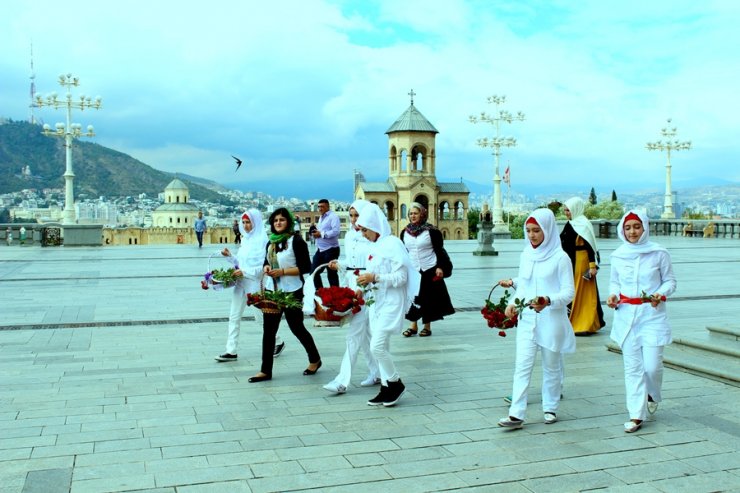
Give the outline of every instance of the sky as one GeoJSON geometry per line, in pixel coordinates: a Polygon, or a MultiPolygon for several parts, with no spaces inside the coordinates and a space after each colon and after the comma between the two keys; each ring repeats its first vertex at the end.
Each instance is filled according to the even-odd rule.
{"type": "MultiPolygon", "coordinates": [[[[515,137],[517,146],[501,150],[500,172],[510,166],[512,191],[613,189],[621,193],[665,189],[666,152],[646,150],[646,143],[658,141],[669,117],[677,130],[677,140],[692,142],[691,150],[671,153],[673,188],[740,182],[737,87],[740,73],[740,2],[732,0],[581,0],[435,0],[219,0],[214,2],[129,0],[123,3],[80,0],[72,4],[39,0],[5,2],[0,22],[0,117],[29,120],[31,49],[37,94],[64,93],[57,76],[70,72],[81,80],[71,94],[103,97],[102,109],[73,112],[73,122],[96,127],[93,141],[125,153],[157,169],[203,177],[232,188],[307,199],[322,196],[351,201],[354,169],[361,171],[369,182],[388,178],[388,128],[409,107],[412,88],[415,106],[439,131],[436,141],[438,181],[466,183],[474,191],[491,190],[494,166],[491,150],[477,146],[477,139],[496,135],[492,124],[471,124],[468,116],[497,112],[488,96],[507,96],[501,109],[525,113],[525,121],[502,125],[499,136],[515,137]],[[236,173],[232,154],[245,162],[236,173]]],[[[64,111],[37,107],[35,117],[51,125],[64,119],[64,111]]]]}

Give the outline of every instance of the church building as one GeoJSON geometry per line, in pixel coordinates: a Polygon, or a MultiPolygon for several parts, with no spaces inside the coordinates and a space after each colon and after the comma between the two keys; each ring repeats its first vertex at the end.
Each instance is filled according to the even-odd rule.
{"type": "Polygon", "coordinates": [[[436,147],[435,138],[438,131],[415,107],[413,98],[415,94],[413,90],[408,94],[412,97],[410,105],[386,132],[388,136],[388,180],[380,182],[367,182],[359,173],[355,191],[355,199],[364,199],[377,204],[385,212],[394,234],[398,234],[408,223],[407,214],[411,202],[417,202],[428,208],[428,222],[435,225],[442,233],[445,239],[468,239],[468,226],[467,215],[470,190],[461,182],[439,183],[436,178],[436,147]]]}

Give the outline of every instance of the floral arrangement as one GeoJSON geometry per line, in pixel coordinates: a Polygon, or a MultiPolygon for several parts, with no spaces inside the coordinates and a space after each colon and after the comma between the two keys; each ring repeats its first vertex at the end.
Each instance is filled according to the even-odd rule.
{"type": "Polygon", "coordinates": [[[203,280],[201,282],[201,287],[205,290],[209,289],[209,286],[213,286],[215,290],[223,289],[225,287],[233,287],[242,276],[241,272],[238,276],[234,273],[239,269],[238,265],[234,267],[226,269],[214,269],[206,273],[203,280]]]}
{"type": "Polygon", "coordinates": [[[345,287],[332,286],[330,287],[319,288],[316,292],[317,297],[320,298],[322,307],[327,311],[337,316],[341,316],[358,313],[361,309],[361,306],[365,304],[365,300],[357,296],[353,289],[345,287]]]}
{"type": "Polygon", "coordinates": [[[642,290],[639,297],[628,297],[620,294],[620,298],[618,304],[629,304],[636,305],[647,304],[651,304],[654,302],[665,302],[667,299],[665,295],[661,295],[658,299],[654,300],[653,297],[643,290],[642,290]]]}
{"type": "Polygon", "coordinates": [[[490,300],[490,294],[489,299],[485,300],[485,304],[481,311],[482,315],[487,322],[488,328],[496,328],[500,329],[498,335],[502,337],[506,336],[506,329],[512,328],[516,326],[518,322],[518,313],[512,318],[506,317],[505,310],[509,303],[510,294],[508,290],[505,290],[503,295],[496,304],[490,300]]]}
{"type": "Polygon", "coordinates": [[[262,309],[265,304],[273,304],[278,310],[287,309],[301,309],[302,305],[291,293],[280,290],[274,291],[264,291],[256,293],[249,293],[246,295],[248,307],[254,305],[255,306],[262,309]]]}

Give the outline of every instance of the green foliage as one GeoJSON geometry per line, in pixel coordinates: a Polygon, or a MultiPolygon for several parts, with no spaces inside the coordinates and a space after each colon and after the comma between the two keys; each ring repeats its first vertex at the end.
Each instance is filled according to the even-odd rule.
{"type": "Polygon", "coordinates": [[[596,205],[597,203],[597,197],[595,191],[596,190],[592,187],[590,192],[588,202],[593,205],[596,205]]]}
{"type": "Polygon", "coordinates": [[[611,199],[612,202],[617,202],[617,195],[615,191],[616,190],[612,190],[612,194],[611,199]]]}
{"type": "Polygon", "coordinates": [[[504,220],[509,222],[509,227],[511,234],[511,239],[524,239],[524,222],[529,214],[523,214],[513,215],[505,214],[504,220]]]}
{"type": "Polygon", "coordinates": [[[624,213],[624,206],[617,201],[607,201],[595,205],[587,204],[585,209],[584,214],[588,219],[620,219],[624,213]]]}
{"type": "Polygon", "coordinates": [[[689,207],[688,207],[683,211],[682,218],[691,219],[712,219],[711,214],[705,214],[701,212],[696,211],[689,207]]]}
{"type": "MultiPolygon", "coordinates": [[[[0,125],[0,193],[16,192],[24,189],[61,188],[65,186],[63,175],[65,171],[65,151],[63,139],[44,136],[40,125],[12,121],[0,125]],[[25,178],[20,176],[21,169],[26,165],[30,166],[33,177],[25,178]]],[[[83,140],[75,140],[72,150],[75,177],[75,191],[76,195],[87,194],[91,197],[105,196],[114,197],[134,196],[143,192],[155,198],[173,178],[172,174],[157,170],[123,153],[83,140]]],[[[188,185],[192,199],[210,201],[225,204],[234,204],[229,199],[207,188],[180,177],[188,185]]]]}
{"type": "Polygon", "coordinates": [[[480,215],[480,209],[474,208],[470,208],[467,213],[467,217],[469,228],[469,239],[473,239],[477,238],[478,226],[480,215]]]}

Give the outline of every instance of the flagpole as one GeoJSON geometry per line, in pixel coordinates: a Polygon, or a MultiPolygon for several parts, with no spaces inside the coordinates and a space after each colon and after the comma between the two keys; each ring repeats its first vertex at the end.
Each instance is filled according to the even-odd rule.
{"type": "Polygon", "coordinates": [[[507,207],[508,211],[507,218],[507,225],[510,231],[510,218],[511,214],[510,201],[510,192],[511,188],[510,181],[510,163],[507,159],[507,207]]]}

